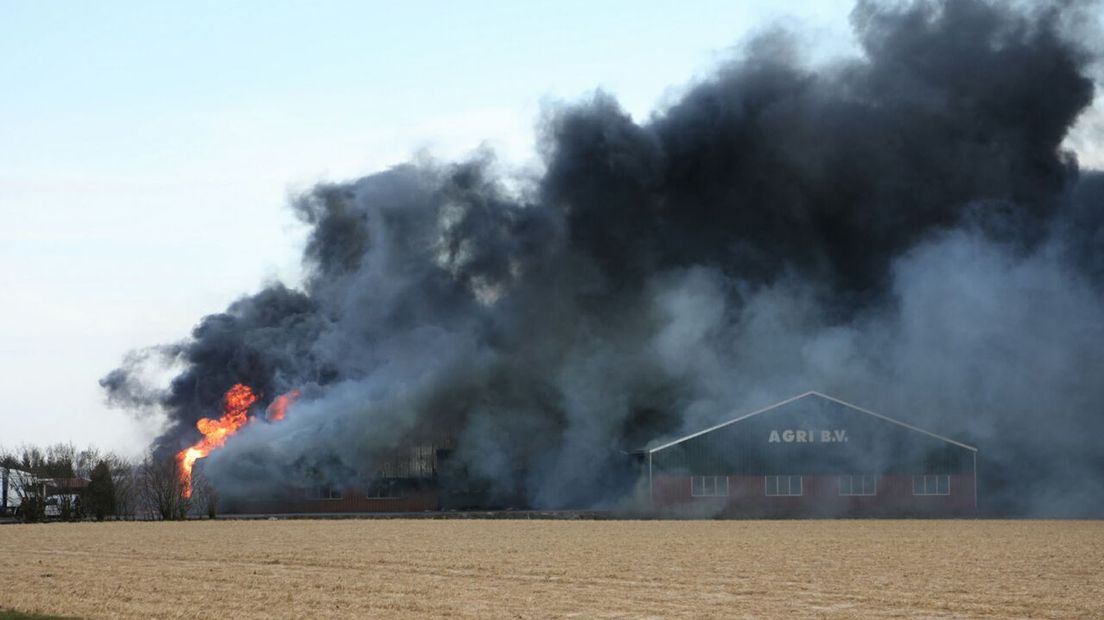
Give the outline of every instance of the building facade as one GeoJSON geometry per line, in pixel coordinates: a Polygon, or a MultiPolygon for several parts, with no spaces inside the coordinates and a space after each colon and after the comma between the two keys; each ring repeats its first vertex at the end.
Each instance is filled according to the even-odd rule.
{"type": "Polygon", "coordinates": [[[448,510],[493,510],[526,508],[523,489],[505,492],[474,480],[451,457],[454,451],[450,440],[441,440],[436,443],[397,447],[362,472],[347,472],[334,476],[319,472],[315,475],[301,473],[281,489],[236,496],[229,495],[219,498],[219,510],[229,514],[403,513],[448,510]]]}
{"type": "Polygon", "coordinates": [[[650,504],[657,514],[732,517],[969,516],[977,510],[976,448],[816,392],[808,392],[690,435],[639,452],[650,504]]]}

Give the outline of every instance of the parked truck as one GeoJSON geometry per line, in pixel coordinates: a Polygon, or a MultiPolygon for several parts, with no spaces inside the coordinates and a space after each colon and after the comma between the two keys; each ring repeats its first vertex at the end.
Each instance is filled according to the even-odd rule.
{"type": "Polygon", "coordinates": [[[24,499],[30,493],[35,492],[35,487],[38,483],[33,475],[28,472],[8,467],[0,467],[0,516],[15,516],[19,515],[24,499]]]}

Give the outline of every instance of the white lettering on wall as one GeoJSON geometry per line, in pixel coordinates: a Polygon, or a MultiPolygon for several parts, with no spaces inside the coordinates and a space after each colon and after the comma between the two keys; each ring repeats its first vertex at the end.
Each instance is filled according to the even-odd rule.
{"type": "Polygon", "coordinates": [[[768,437],[768,443],[845,443],[850,440],[846,430],[841,429],[823,430],[818,431],[808,430],[786,429],[782,430],[771,430],[768,437]]]}

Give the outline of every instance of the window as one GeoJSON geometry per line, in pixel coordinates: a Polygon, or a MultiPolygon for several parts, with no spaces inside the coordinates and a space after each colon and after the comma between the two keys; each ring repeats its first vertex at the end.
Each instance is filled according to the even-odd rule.
{"type": "Polygon", "coordinates": [[[913,475],[913,495],[949,495],[949,475],[913,475]]]}
{"type": "Polygon", "coordinates": [[[307,499],[320,499],[324,500],[333,499],[342,499],[343,494],[340,488],[338,487],[327,485],[322,485],[318,486],[307,488],[307,499]]]}
{"type": "Polygon", "coordinates": [[[694,497],[727,497],[729,493],[729,484],[728,477],[724,476],[691,476],[691,495],[694,497]]]}
{"type": "Polygon", "coordinates": [[[786,476],[765,476],[765,492],[767,496],[801,496],[803,493],[801,476],[786,476]]]}
{"type": "Polygon", "coordinates": [[[846,475],[838,477],[839,496],[871,496],[876,495],[877,485],[877,477],[873,475],[846,475]]]}
{"type": "Polygon", "coordinates": [[[404,496],[403,490],[400,484],[395,480],[383,480],[377,482],[371,486],[365,495],[367,498],[380,499],[387,499],[400,498],[404,496]]]}

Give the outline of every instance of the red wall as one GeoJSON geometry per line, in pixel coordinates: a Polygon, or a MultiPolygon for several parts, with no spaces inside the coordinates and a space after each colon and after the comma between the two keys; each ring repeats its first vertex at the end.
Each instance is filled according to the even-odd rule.
{"type": "Polygon", "coordinates": [[[729,476],[729,492],[727,497],[692,497],[691,492],[691,478],[687,476],[658,475],[653,478],[652,501],[657,512],[695,516],[768,516],[789,517],[812,516],[965,516],[976,512],[974,481],[973,475],[950,475],[950,495],[913,496],[912,491],[912,477],[908,475],[879,476],[876,496],[839,496],[837,476],[804,476],[802,496],[766,496],[764,476],[729,476]]]}

